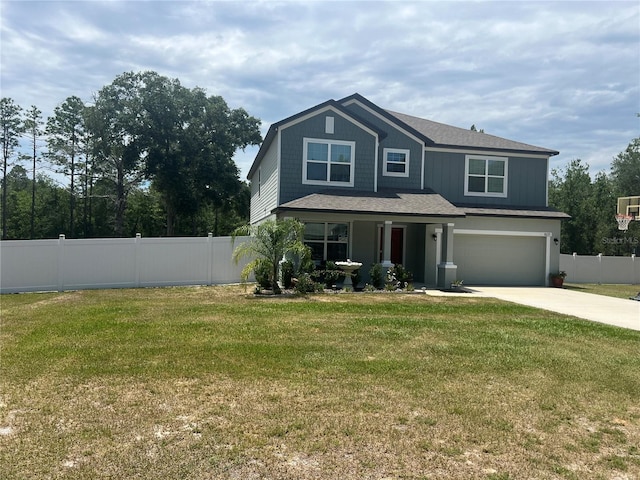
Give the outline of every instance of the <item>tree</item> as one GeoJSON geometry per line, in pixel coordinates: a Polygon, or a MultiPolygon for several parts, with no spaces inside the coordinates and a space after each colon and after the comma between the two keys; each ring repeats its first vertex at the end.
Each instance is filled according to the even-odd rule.
{"type": "Polygon", "coordinates": [[[2,239],[7,239],[7,178],[9,162],[19,144],[19,138],[23,130],[21,115],[22,108],[9,98],[3,97],[0,101],[0,142],[2,145],[2,160],[3,164],[2,171],[2,199],[1,203],[2,211],[2,239]]]}
{"type": "Polygon", "coordinates": [[[612,162],[612,177],[615,184],[617,196],[633,196],[640,195],[640,137],[632,140],[625,150],[617,155],[612,162]]]}
{"type": "Polygon", "coordinates": [[[109,85],[102,88],[96,96],[94,106],[88,108],[87,125],[92,137],[92,144],[98,171],[101,177],[112,185],[113,194],[111,196],[114,212],[114,232],[118,237],[124,234],[125,223],[124,219],[129,194],[144,180],[145,173],[141,140],[141,127],[139,120],[142,115],[141,92],[142,76],[132,73],[121,74],[109,85]]]}
{"type": "Polygon", "coordinates": [[[85,132],[85,105],[79,97],[71,96],[54,109],[54,115],[48,119],[46,130],[48,141],[49,157],[53,163],[59,165],[63,168],[62,172],[70,177],[69,234],[72,239],[75,235],[75,182],[80,159],[84,152],[85,132]]]}
{"type": "Polygon", "coordinates": [[[190,90],[180,85],[179,80],[163,77],[154,72],[141,73],[144,84],[142,91],[143,113],[143,141],[147,154],[147,173],[163,200],[167,216],[167,235],[173,235],[178,214],[193,217],[203,206],[210,204],[220,208],[225,199],[239,192],[240,182],[237,167],[232,159],[236,149],[260,143],[259,120],[248,115],[243,109],[231,110],[221,97],[207,96],[203,89],[197,88],[190,90]]]}
{"type": "Polygon", "coordinates": [[[299,220],[289,218],[282,220],[268,220],[256,225],[246,225],[238,228],[233,232],[232,241],[238,236],[245,235],[250,235],[249,239],[235,248],[232,257],[235,263],[244,258],[252,258],[243,269],[241,274],[242,280],[246,281],[250,273],[261,267],[266,267],[270,273],[269,278],[274,293],[281,293],[277,282],[279,277],[280,261],[288,254],[303,256],[307,249],[303,242],[304,226],[299,220]]]}
{"type": "Polygon", "coordinates": [[[30,109],[25,112],[24,127],[24,131],[28,134],[32,149],[32,154],[31,158],[32,162],[32,187],[30,225],[30,238],[34,238],[35,232],[35,214],[36,192],[36,174],[37,152],[38,147],[37,143],[43,132],[42,129],[42,113],[36,106],[32,105],[30,109]]]}
{"type": "Polygon", "coordinates": [[[591,189],[591,179],[589,175],[589,166],[578,159],[574,159],[563,171],[553,170],[549,188],[549,202],[551,206],[570,215],[570,219],[563,222],[561,237],[561,253],[569,253],[576,252],[580,254],[588,254],[592,253],[595,235],[592,209],[590,205],[591,189]]]}

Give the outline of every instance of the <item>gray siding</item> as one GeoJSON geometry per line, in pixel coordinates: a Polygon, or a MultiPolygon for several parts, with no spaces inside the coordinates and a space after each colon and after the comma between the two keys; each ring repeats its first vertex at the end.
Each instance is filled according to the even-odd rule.
{"type": "Polygon", "coordinates": [[[511,157],[506,153],[487,154],[508,158],[508,180],[507,198],[502,198],[464,195],[465,153],[455,153],[427,151],[425,165],[425,186],[439,193],[453,203],[492,205],[533,206],[546,207],[547,164],[547,160],[543,158],[511,157]]]}
{"type": "Polygon", "coordinates": [[[421,189],[423,145],[385,121],[372,114],[357,104],[350,104],[346,108],[373,125],[385,132],[388,135],[380,141],[380,145],[378,157],[378,188],[406,189],[421,189]],[[409,177],[400,177],[384,176],[383,172],[384,166],[384,161],[383,156],[385,148],[410,149],[409,177]]]}
{"type": "Polygon", "coordinates": [[[268,216],[277,205],[278,182],[277,161],[277,138],[270,146],[260,164],[260,168],[256,171],[251,179],[250,223],[253,224],[268,216]]]}
{"type": "Polygon", "coordinates": [[[322,112],[310,118],[281,130],[281,169],[280,204],[317,192],[334,188],[342,189],[350,187],[333,187],[329,185],[302,185],[303,157],[303,138],[310,138],[349,141],[355,141],[355,174],[354,190],[372,191],[374,183],[374,170],[376,142],[376,137],[334,112],[322,112]],[[335,118],[334,134],[325,134],[325,119],[328,115],[335,118]]]}
{"type": "MultiPolygon", "coordinates": [[[[351,260],[363,263],[361,270],[362,282],[370,282],[369,271],[372,265],[379,262],[379,233],[378,229],[381,222],[377,221],[353,221],[351,260]]],[[[425,244],[425,224],[394,223],[394,226],[406,226],[404,251],[406,268],[413,273],[415,282],[424,282],[425,244]]],[[[435,242],[432,247],[435,248],[435,242]]]]}

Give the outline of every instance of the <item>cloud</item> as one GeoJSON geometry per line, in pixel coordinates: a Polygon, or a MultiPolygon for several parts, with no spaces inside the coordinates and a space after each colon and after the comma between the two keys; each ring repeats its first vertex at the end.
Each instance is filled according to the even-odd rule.
{"type": "MultiPolygon", "coordinates": [[[[562,151],[552,164],[561,164],[578,157],[591,163],[593,172],[602,169],[638,134],[640,123],[635,113],[640,111],[640,6],[635,2],[378,2],[269,1],[35,2],[3,1],[1,75],[3,94],[24,105],[36,104],[47,115],[70,94],[86,99],[124,71],[152,70],[179,79],[187,87],[201,86],[211,94],[222,95],[232,108],[241,107],[263,120],[263,133],[270,124],[330,98],[337,99],[358,91],[382,107],[466,128],[473,124],[493,134],[562,151]]],[[[256,149],[249,149],[236,155],[243,174],[247,172],[256,149]]]]}

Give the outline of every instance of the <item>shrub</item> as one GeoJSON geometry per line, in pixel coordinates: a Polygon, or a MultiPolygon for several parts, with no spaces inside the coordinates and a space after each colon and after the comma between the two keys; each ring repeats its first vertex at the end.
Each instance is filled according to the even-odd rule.
{"type": "Polygon", "coordinates": [[[323,273],[323,280],[326,286],[328,287],[332,286],[337,283],[344,274],[344,272],[337,267],[333,261],[327,261],[325,265],[325,269],[323,273]]]}
{"type": "Polygon", "coordinates": [[[372,266],[369,272],[371,283],[376,289],[382,289],[384,285],[383,272],[381,263],[377,263],[372,266]]]}
{"type": "Polygon", "coordinates": [[[314,281],[310,274],[306,273],[302,273],[298,278],[295,287],[295,291],[302,294],[306,293],[310,293],[322,290],[322,285],[314,281]]]}
{"type": "Polygon", "coordinates": [[[386,282],[387,286],[392,285],[394,289],[399,288],[403,289],[407,287],[408,284],[413,281],[413,277],[411,272],[407,270],[400,264],[397,264],[389,268],[387,272],[387,278],[386,282]]]}
{"type": "Polygon", "coordinates": [[[293,262],[289,261],[282,262],[281,269],[282,281],[284,288],[289,289],[292,285],[292,279],[294,276],[294,266],[293,262]]]}
{"type": "Polygon", "coordinates": [[[254,268],[254,272],[256,281],[262,289],[271,289],[272,285],[271,278],[270,279],[271,272],[271,268],[269,264],[265,262],[258,262],[254,268]]]}

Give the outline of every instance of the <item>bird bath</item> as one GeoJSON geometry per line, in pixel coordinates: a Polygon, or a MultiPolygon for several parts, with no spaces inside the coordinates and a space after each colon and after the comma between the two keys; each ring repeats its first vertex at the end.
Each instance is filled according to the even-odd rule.
{"type": "Polygon", "coordinates": [[[341,261],[335,262],[335,265],[345,272],[345,279],[342,287],[353,287],[351,276],[354,271],[359,269],[363,264],[359,262],[353,262],[349,259],[346,261],[341,261]]]}

